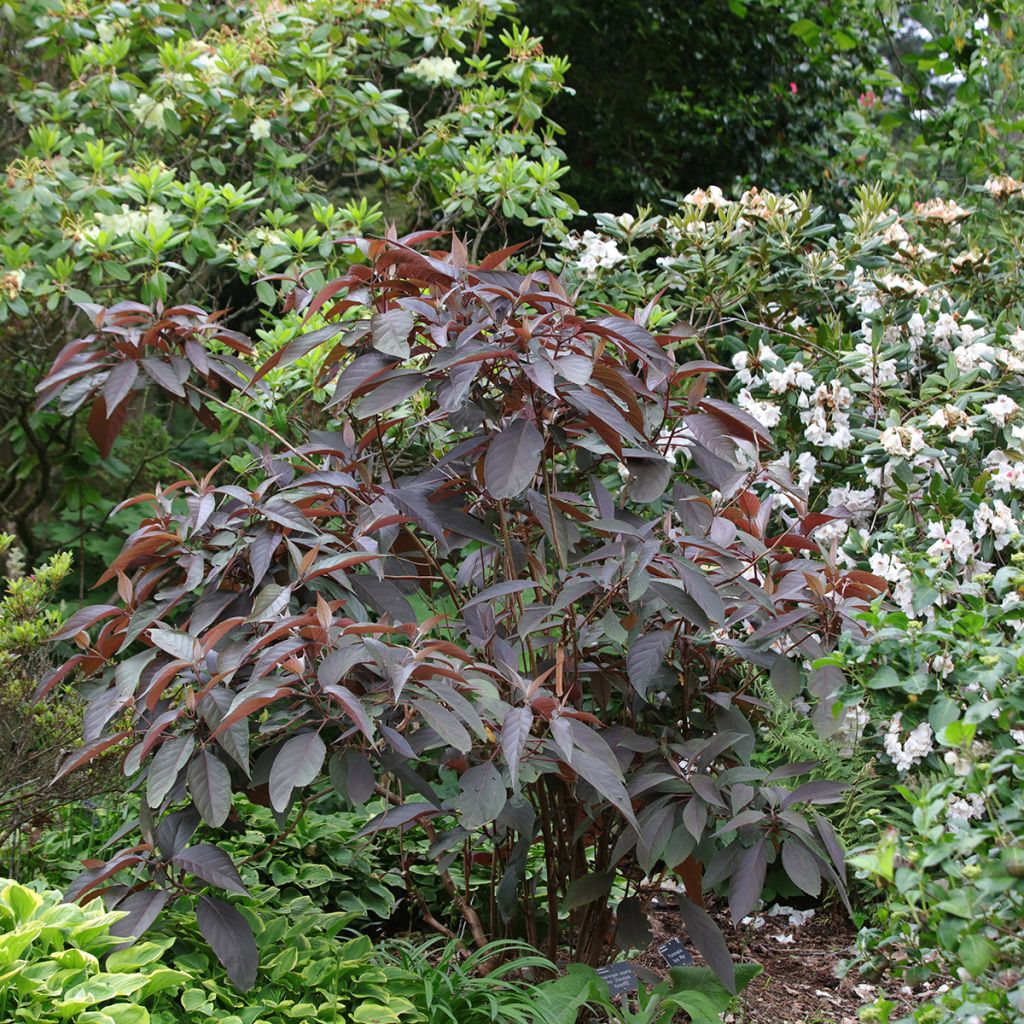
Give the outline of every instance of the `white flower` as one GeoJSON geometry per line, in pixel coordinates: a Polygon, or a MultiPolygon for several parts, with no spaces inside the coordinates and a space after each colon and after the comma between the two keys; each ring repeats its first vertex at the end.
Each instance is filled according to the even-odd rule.
{"type": "Polygon", "coordinates": [[[927,722],[922,722],[911,731],[905,742],[901,742],[901,725],[902,713],[896,713],[891,721],[884,739],[884,748],[901,775],[925,758],[933,750],[933,735],[931,727],[927,722]]]}
{"type": "Polygon", "coordinates": [[[405,68],[408,72],[430,85],[451,84],[458,78],[459,66],[457,62],[450,57],[438,57],[424,57],[405,68]]]}
{"type": "Polygon", "coordinates": [[[919,342],[924,339],[926,332],[926,324],[924,319],[920,312],[915,312],[907,322],[906,327],[911,338],[919,342]]]}
{"type": "Polygon", "coordinates": [[[767,428],[772,428],[780,422],[781,412],[778,406],[771,402],[754,399],[751,395],[749,389],[744,388],[737,394],[737,404],[767,428]]]}
{"type": "Polygon", "coordinates": [[[900,425],[889,427],[882,431],[879,441],[883,449],[891,456],[898,457],[910,458],[917,454],[925,445],[925,439],[921,430],[911,425],[900,425]]]}
{"type": "Polygon", "coordinates": [[[167,127],[163,116],[165,111],[174,111],[174,103],[168,98],[157,101],[147,94],[143,93],[136,100],[132,106],[132,111],[137,120],[144,126],[163,130],[167,127]]]}
{"type": "Polygon", "coordinates": [[[988,265],[988,256],[975,248],[971,248],[960,253],[951,261],[951,267],[954,273],[960,273],[967,267],[975,268],[988,265]]]}
{"type": "Polygon", "coordinates": [[[10,301],[14,301],[18,296],[23,286],[25,276],[24,271],[19,269],[4,271],[0,278],[0,293],[10,301]]]}
{"type": "Polygon", "coordinates": [[[853,441],[848,410],[853,400],[852,392],[836,379],[829,384],[821,384],[811,396],[800,395],[801,404],[806,403],[800,414],[801,421],[805,424],[805,437],[811,444],[845,450],[853,441]]]}
{"type": "MultiPolygon", "coordinates": [[[[977,759],[977,750],[973,749],[969,752],[962,750],[948,750],[943,756],[944,763],[953,769],[954,774],[959,777],[965,777],[970,773],[977,759]]],[[[980,744],[973,744],[976,749],[980,744]]]]}
{"type": "Polygon", "coordinates": [[[934,198],[923,203],[919,202],[914,203],[916,216],[920,219],[939,221],[944,224],[950,224],[969,215],[969,211],[965,210],[954,200],[943,200],[939,198],[934,198]]]}
{"type": "Polygon", "coordinates": [[[791,197],[774,193],[766,189],[762,190],[756,187],[752,187],[741,195],[740,203],[749,212],[761,218],[766,220],[776,215],[789,215],[795,213],[798,209],[797,205],[791,197]]]}
{"type": "MultiPolygon", "coordinates": [[[[974,343],[957,346],[953,351],[954,360],[960,372],[966,374],[982,368],[991,368],[985,364],[992,364],[996,358],[996,350],[990,345],[984,342],[972,342],[974,343]]],[[[968,330],[968,325],[961,325],[961,332],[968,330]]]]}
{"type": "Polygon", "coordinates": [[[853,298],[852,305],[863,314],[870,314],[880,309],[879,291],[875,284],[865,275],[863,267],[858,265],[855,269],[850,285],[849,290],[853,298]]]}
{"type": "Polygon", "coordinates": [[[565,241],[566,247],[577,253],[576,266],[590,275],[601,268],[611,268],[626,259],[626,255],[620,252],[615,241],[587,229],[582,236],[573,235],[565,241]]]}
{"type": "Polygon", "coordinates": [[[929,664],[931,671],[944,679],[948,677],[953,671],[955,666],[953,660],[950,656],[943,654],[938,654],[933,657],[929,664]]]}
{"type": "Polygon", "coordinates": [[[127,238],[136,233],[143,233],[151,228],[158,233],[165,231],[170,225],[170,215],[161,205],[154,204],[140,208],[132,208],[122,203],[120,212],[112,214],[96,213],[94,217],[94,223],[83,227],[80,238],[86,249],[92,246],[101,232],[112,238],[127,238]]]}
{"type": "Polygon", "coordinates": [[[997,176],[990,176],[984,186],[992,198],[999,199],[1015,194],[1021,191],[1022,183],[1005,174],[997,176]]]}
{"type": "Polygon", "coordinates": [[[854,519],[863,520],[874,510],[876,502],[876,492],[874,488],[856,489],[849,485],[844,485],[840,487],[834,487],[829,491],[828,502],[829,507],[844,507],[854,519]]]}
{"type": "Polygon", "coordinates": [[[1016,490],[1024,490],[1024,463],[1011,459],[1005,451],[999,450],[994,450],[987,455],[984,461],[986,466],[991,472],[989,483],[992,489],[998,492],[1005,493],[1016,490]]]}
{"type": "Polygon", "coordinates": [[[947,313],[941,313],[937,319],[933,329],[933,338],[937,344],[941,345],[945,342],[947,347],[952,339],[960,337],[960,326],[953,314],[947,313]]]}
{"type": "Polygon", "coordinates": [[[927,286],[922,282],[914,278],[896,274],[884,274],[879,279],[879,284],[889,292],[901,292],[912,295],[918,296],[927,291],[927,286]]]}
{"type": "MultiPolygon", "coordinates": [[[[865,357],[863,362],[860,362],[853,367],[854,371],[862,380],[879,386],[894,383],[897,379],[897,364],[895,360],[880,360],[872,345],[866,342],[855,345],[855,352],[865,357]]],[[[866,322],[864,326],[865,333],[870,333],[870,325],[866,322]]]]}
{"type": "Polygon", "coordinates": [[[870,715],[866,709],[857,704],[844,710],[836,730],[833,734],[832,741],[838,744],[840,753],[846,757],[852,756],[857,745],[863,737],[864,731],[870,720],[870,715]]]}
{"type": "Polygon", "coordinates": [[[951,794],[948,799],[947,806],[947,824],[952,828],[963,828],[970,820],[983,817],[985,810],[984,798],[979,794],[967,794],[962,797],[956,797],[951,794]]]}
{"type": "MultiPolygon", "coordinates": [[[[903,225],[898,217],[895,221],[888,226],[882,236],[882,240],[886,243],[898,248],[902,248],[904,244],[910,242],[910,237],[903,225]]],[[[882,215],[882,219],[887,219],[895,214],[895,210],[891,210],[882,215]]]]}
{"type": "Polygon", "coordinates": [[[261,117],[256,117],[249,127],[249,132],[253,140],[258,141],[266,139],[271,135],[271,124],[269,120],[261,117]]]}
{"type": "Polygon", "coordinates": [[[1005,395],[1000,395],[993,401],[984,405],[983,410],[997,425],[1001,427],[1020,410],[1016,401],[1005,395]]]}
{"type": "Polygon", "coordinates": [[[782,369],[770,370],[765,373],[765,383],[773,393],[781,394],[794,387],[805,392],[814,389],[814,381],[811,375],[805,371],[802,361],[794,361],[782,369]]]}
{"type": "Polygon", "coordinates": [[[869,563],[872,573],[883,578],[887,581],[895,583],[901,580],[910,578],[910,573],[903,561],[895,554],[876,552],[869,557],[869,563]]]}
{"type": "Polygon", "coordinates": [[[941,522],[932,522],[927,525],[927,536],[935,541],[927,550],[928,557],[940,559],[943,563],[947,563],[951,555],[959,564],[963,565],[970,561],[974,553],[974,542],[964,520],[957,518],[952,521],[947,529],[941,522]]]}
{"type": "Polygon", "coordinates": [[[731,205],[731,201],[725,198],[720,187],[712,185],[707,189],[694,189],[684,197],[683,201],[700,209],[709,205],[716,209],[731,205]]]}
{"type": "Polygon", "coordinates": [[[994,499],[991,505],[982,502],[974,513],[973,522],[975,532],[980,539],[990,532],[994,539],[994,545],[997,552],[1020,537],[1020,528],[1011,508],[999,499],[994,499]]]}

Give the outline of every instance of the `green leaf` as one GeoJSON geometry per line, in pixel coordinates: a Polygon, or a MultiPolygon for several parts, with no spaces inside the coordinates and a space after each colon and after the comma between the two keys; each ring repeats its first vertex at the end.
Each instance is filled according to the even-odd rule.
{"type": "Polygon", "coordinates": [[[972,933],[965,936],[961,941],[958,948],[958,954],[964,966],[973,977],[977,977],[982,974],[997,955],[999,951],[994,942],[977,933],[972,933]]]}
{"type": "Polygon", "coordinates": [[[568,887],[563,905],[566,910],[571,910],[607,896],[611,889],[616,874],[611,871],[607,871],[589,874],[573,880],[568,887]]]}
{"type": "Polygon", "coordinates": [[[790,33],[797,36],[807,45],[811,45],[816,41],[820,34],[820,29],[818,25],[809,19],[800,19],[793,24],[790,28],[790,33]]]}

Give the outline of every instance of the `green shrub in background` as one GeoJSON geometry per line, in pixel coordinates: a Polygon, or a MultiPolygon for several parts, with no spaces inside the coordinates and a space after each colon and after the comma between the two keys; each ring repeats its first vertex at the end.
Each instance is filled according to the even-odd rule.
{"type": "MultiPolygon", "coordinates": [[[[866,63],[861,93],[835,126],[842,142],[829,162],[832,178],[840,188],[849,189],[851,183],[883,181],[897,192],[902,206],[939,194],[954,195],[992,175],[1007,174],[1020,178],[1024,169],[1020,144],[1021,117],[1024,113],[1024,90],[1021,86],[1024,54],[1019,41],[1024,30],[1024,8],[1018,0],[969,4],[951,0],[927,4],[886,0],[868,7],[876,21],[876,61],[866,63]]],[[[827,45],[828,39],[813,14],[807,22],[795,26],[812,46],[827,45]]]]}
{"type": "Polygon", "coordinates": [[[109,788],[118,775],[107,759],[78,779],[50,785],[65,751],[75,746],[81,734],[83,706],[70,686],[62,686],[45,701],[37,701],[34,694],[53,664],[48,639],[64,618],[54,603],[54,595],[72,567],[69,554],[55,555],[32,573],[25,574],[24,555],[13,536],[0,532],[0,747],[0,849],[16,858],[28,831],[46,823],[55,808],[70,801],[77,801],[109,788]]]}
{"type": "MultiPolygon", "coordinates": [[[[918,791],[898,787],[913,811],[913,825],[902,833],[886,829],[877,847],[853,858],[854,867],[886,889],[887,899],[858,938],[861,970],[873,977],[891,977],[917,986],[930,983],[935,1000],[901,1021],[929,1024],[950,1020],[1017,1021],[1024,998],[1024,983],[1020,968],[1024,954],[1024,934],[1020,926],[1024,905],[1024,817],[1019,796],[1024,764],[1019,756],[1007,751],[918,791]]],[[[863,1019],[885,1022],[893,1019],[891,1002],[882,998],[863,1019]]]]}
{"type": "Polygon", "coordinates": [[[175,940],[164,959],[189,978],[176,1001],[165,1000],[154,1009],[153,1024],[197,1024],[213,1019],[226,1024],[276,1024],[298,1020],[343,1024],[390,1024],[418,1020],[412,1002],[396,988],[392,972],[378,962],[370,939],[342,932],[359,914],[326,912],[307,897],[288,899],[275,887],[254,890],[253,899],[237,908],[251,923],[263,965],[255,987],[242,996],[229,980],[195,927],[194,914],[171,914],[163,928],[175,940]]]}
{"type": "Polygon", "coordinates": [[[565,146],[571,167],[567,180],[570,190],[588,210],[627,209],[644,202],[655,204],[711,181],[725,185],[739,179],[785,188],[824,187],[824,171],[843,146],[839,120],[856,104],[866,76],[884,66],[884,26],[872,3],[855,0],[689,0],[521,0],[522,16],[573,62],[569,81],[575,92],[556,97],[552,110],[567,132],[565,146]]]}
{"type": "Polygon", "coordinates": [[[553,233],[576,209],[559,184],[566,167],[543,108],[563,87],[566,61],[545,54],[539,40],[510,21],[510,0],[473,0],[444,6],[405,0],[383,4],[356,0],[196,4],[16,0],[0,7],[0,166],[6,182],[0,198],[0,453],[9,470],[0,490],[0,521],[13,523],[31,557],[59,542],[38,526],[51,504],[80,513],[80,537],[101,526],[101,516],[189,431],[175,426],[172,439],[110,468],[115,487],[96,487],[96,462],[72,425],[31,411],[38,374],[79,321],[75,303],[124,300],[200,302],[252,327],[276,297],[273,285],[257,278],[307,269],[307,286],[315,288],[335,270],[338,238],[383,228],[386,220],[405,225],[478,227],[501,239],[507,232],[544,226],[553,233]]]}

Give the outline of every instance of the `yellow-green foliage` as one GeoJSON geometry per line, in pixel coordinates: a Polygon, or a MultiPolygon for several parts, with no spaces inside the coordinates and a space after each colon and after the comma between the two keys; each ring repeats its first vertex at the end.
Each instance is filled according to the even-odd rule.
{"type": "MultiPolygon", "coordinates": [[[[5,577],[0,595],[0,842],[52,804],[61,802],[68,795],[63,787],[50,788],[49,784],[65,752],[79,743],[81,731],[81,704],[72,686],[58,687],[45,702],[33,699],[39,683],[50,665],[48,640],[65,617],[53,603],[55,594],[72,567],[71,555],[60,552],[28,575],[12,574],[5,577]]],[[[16,539],[0,532],[0,556],[11,573],[16,539]]],[[[75,786],[93,788],[100,777],[76,780],[75,786]]]]}

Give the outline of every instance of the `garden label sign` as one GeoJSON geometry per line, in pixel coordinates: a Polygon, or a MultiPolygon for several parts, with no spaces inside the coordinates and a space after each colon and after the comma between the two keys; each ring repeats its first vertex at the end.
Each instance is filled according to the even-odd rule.
{"type": "Polygon", "coordinates": [[[693,958],[681,940],[676,936],[658,946],[658,951],[669,967],[690,966],[694,964],[693,958]]]}
{"type": "Polygon", "coordinates": [[[609,994],[612,996],[638,990],[638,976],[632,964],[625,962],[621,962],[599,967],[596,973],[608,984],[609,994]]]}

